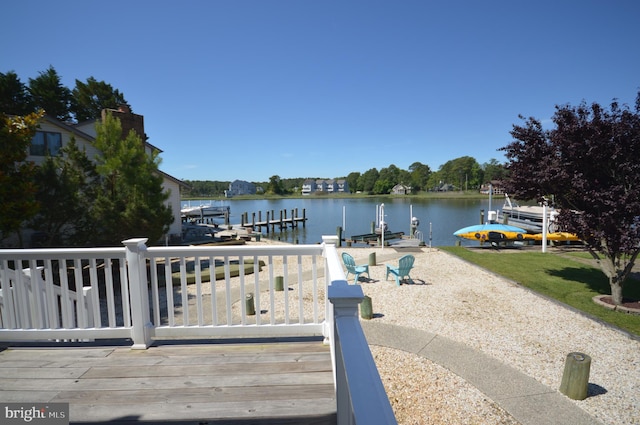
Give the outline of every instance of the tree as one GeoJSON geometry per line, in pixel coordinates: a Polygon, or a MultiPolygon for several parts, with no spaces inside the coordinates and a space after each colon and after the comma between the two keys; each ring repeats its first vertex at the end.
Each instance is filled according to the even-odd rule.
{"type": "Polygon", "coordinates": [[[33,112],[31,97],[27,88],[20,80],[15,72],[10,71],[5,74],[0,73],[0,112],[1,112],[11,115],[19,115],[23,116],[33,112]]]}
{"type": "Polygon", "coordinates": [[[41,72],[37,78],[33,79],[29,79],[29,91],[32,98],[34,106],[44,110],[47,115],[54,117],[61,121],[69,121],[71,117],[70,113],[71,91],[66,87],[62,85],[60,78],[54,68],[51,66],[45,72],[41,72]]]}
{"type": "Polygon", "coordinates": [[[346,179],[345,179],[348,185],[350,192],[356,192],[362,189],[358,187],[358,181],[361,174],[358,172],[352,172],[347,175],[346,179]]]}
{"type": "Polygon", "coordinates": [[[514,126],[511,134],[515,140],[502,149],[506,152],[510,174],[506,187],[514,196],[526,200],[553,194],[555,205],[561,209],[557,220],[565,230],[576,234],[581,238],[608,278],[614,303],[621,304],[623,299],[623,286],[640,251],[640,134],[640,95],[639,91],[634,111],[613,101],[608,110],[596,103],[589,105],[583,102],[578,106],[557,106],[553,118],[555,129],[544,130],[540,121],[530,117],[522,126],[514,126]]]}
{"type": "Polygon", "coordinates": [[[392,164],[387,167],[383,168],[379,171],[379,179],[388,181],[391,183],[391,187],[401,182],[401,176],[400,178],[401,171],[396,165],[392,164]]]}
{"type": "Polygon", "coordinates": [[[280,176],[276,175],[270,177],[268,185],[267,193],[275,194],[280,195],[284,193],[284,188],[283,190],[282,182],[280,176]]]}
{"type": "Polygon", "coordinates": [[[395,185],[393,182],[387,179],[378,179],[375,183],[372,192],[377,195],[380,194],[389,194],[395,185]]]}
{"type": "Polygon", "coordinates": [[[35,180],[38,189],[36,196],[41,207],[39,212],[30,224],[31,228],[43,232],[47,238],[40,244],[44,246],[79,246],[90,245],[96,228],[91,218],[91,209],[99,189],[99,181],[95,165],[77,145],[73,138],[61,150],[61,156],[48,156],[42,165],[37,169],[35,180]]]}
{"type": "Polygon", "coordinates": [[[150,157],[145,151],[144,143],[136,132],[132,130],[123,140],[120,120],[107,113],[103,122],[96,125],[97,133],[94,144],[102,155],[96,158],[97,164],[96,168],[101,180],[101,187],[95,199],[92,210],[92,220],[97,226],[94,245],[115,245],[128,238],[143,236],[148,237],[151,243],[158,241],[167,231],[173,220],[171,208],[164,204],[169,196],[162,188],[163,177],[157,172],[160,161],[155,151],[150,157]]]}
{"type": "Polygon", "coordinates": [[[33,178],[35,173],[35,164],[26,161],[28,149],[42,114],[34,113],[24,116],[9,117],[0,112],[0,202],[2,206],[2,212],[0,216],[0,240],[12,235],[17,234],[19,245],[23,246],[20,230],[24,222],[34,216],[38,210],[38,204],[35,197],[36,189],[33,178]]]}
{"type": "Polygon", "coordinates": [[[222,196],[229,187],[230,181],[224,181],[222,182],[218,181],[185,180],[189,187],[181,193],[184,197],[199,198],[209,198],[222,196]]]}
{"type": "Polygon", "coordinates": [[[506,168],[495,159],[491,158],[489,162],[482,165],[483,177],[483,183],[490,182],[494,180],[503,180],[506,176],[506,168]]]}
{"type": "Polygon", "coordinates": [[[409,181],[413,191],[416,192],[420,190],[424,190],[428,188],[428,182],[431,171],[429,166],[419,162],[415,162],[410,165],[408,171],[409,171],[410,179],[409,181]]]}
{"type": "Polygon", "coordinates": [[[101,111],[104,109],[116,109],[123,104],[129,106],[122,93],[115,89],[109,84],[103,81],[98,81],[93,77],[89,77],[85,83],[75,79],[76,86],[72,91],[71,105],[70,109],[74,116],[77,122],[101,118],[101,111]]]}
{"type": "Polygon", "coordinates": [[[373,193],[374,188],[375,184],[379,177],[379,173],[376,167],[368,170],[359,177],[358,182],[358,188],[364,192],[373,193]]]}
{"type": "Polygon", "coordinates": [[[438,171],[439,177],[444,183],[449,183],[455,185],[461,190],[465,190],[469,188],[479,188],[482,182],[481,168],[474,157],[465,156],[445,162],[438,171]]]}

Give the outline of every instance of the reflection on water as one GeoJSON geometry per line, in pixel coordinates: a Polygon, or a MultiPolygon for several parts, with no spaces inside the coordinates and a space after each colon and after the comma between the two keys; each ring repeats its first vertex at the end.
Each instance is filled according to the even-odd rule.
{"type": "MultiPolygon", "coordinates": [[[[298,215],[302,215],[302,210],[306,209],[307,224],[296,228],[288,228],[280,232],[278,228],[267,237],[285,242],[305,244],[321,243],[322,235],[336,235],[338,227],[344,227],[343,236],[347,238],[352,236],[371,232],[372,225],[376,220],[377,206],[384,203],[385,220],[391,232],[403,232],[409,236],[412,215],[420,220],[419,230],[422,234],[422,238],[427,245],[438,246],[454,245],[458,239],[453,236],[454,232],[463,227],[480,223],[480,210],[489,211],[489,200],[453,199],[379,198],[358,198],[352,199],[311,197],[298,199],[258,200],[225,200],[224,204],[230,206],[231,212],[230,222],[234,224],[240,223],[242,214],[246,212],[250,221],[254,212],[258,218],[258,212],[265,220],[267,211],[279,218],[280,210],[286,210],[289,218],[292,210],[298,209],[298,215]]],[[[501,208],[494,198],[492,209],[501,208]]],[[[266,237],[266,228],[261,231],[266,237]]]]}

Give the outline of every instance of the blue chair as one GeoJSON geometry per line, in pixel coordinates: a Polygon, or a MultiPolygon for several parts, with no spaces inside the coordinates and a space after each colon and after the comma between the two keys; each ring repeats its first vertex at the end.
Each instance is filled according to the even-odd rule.
{"type": "Polygon", "coordinates": [[[401,284],[401,280],[406,276],[412,284],[413,282],[409,274],[409,273],[413,266],[415,259],[414,255],[405,255],[399,259],[399,263],[398,268],[387,264],[386,267],[386,280],[388,280],[389,273],[393,275],[396,281],[396,283],[399,287],[401,284]]]}
{"type": "Polygon", "coordinates": [[[358,282],[359,275],[365,273],[370,279],[369,270],[369,265],[356,265],[354,258],[349,254],[343,251],[342,256],[343,262],[347,270],[347,279],[350,273],[355,275],[354,284],[358,282]]]}

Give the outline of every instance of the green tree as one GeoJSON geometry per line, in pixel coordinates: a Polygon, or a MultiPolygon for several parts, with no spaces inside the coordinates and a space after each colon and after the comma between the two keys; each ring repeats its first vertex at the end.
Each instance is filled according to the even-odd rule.
{"type": "Polygon", "coordinates": [[[76,86],[72,91],[71,104],[70,110],[75,117],[77,122],[101,118],[101,111],[104,109],[116,109],[123,104],[129,106],[121,92],[110,85],[103,81],[98,81],[93,77],[89,77],[85,84],[76,78],[75,82],[76,86]]]}
{"type": "Polygon", "coordinates": [[[378,179],[382,180],[386,180],[387,182],[391,183],[391,187],[401,182],[401,171],[396,165],[392,164],[387,167],[380,169],[378,179]]]}
{"type": "Polygon", "coordinates": [[[373,188],[372,191],[373,194],[389,194],[395,185],[391,180],[387,179],[378,179],[375,183],[373,188]]]}
{"type": "Polygon", "coordinates": [[[31,228],[43,232],[47,238],[41,244],[45,246],[81,246],[90,245],[96,228],[91,217],[92,206],[98,192],[99,181],[95,165],[86,155],[84,151],[79,149],[73,137],[61,150],[61,156],[48,156],[36,172],[35,180],[38,190],[36,196],[41,207],[39,212],[30,224],[31,228]]]}
{"type": "Polygon", "coordinates": [[[379,173],[376,168],[372,168],[363,173],[358,180],[358,187],[364,192],[373,194],[375,184],[379,177],[379,173]]]}
{"type": "Polygon", "coordinates": [[[158,171],[160,161],[156,151],[151,156],[146,153],[143,141],[133,129],[123,140],[120,120],[107,113],[103,122],[96,125],[97,134],[94,145],[100,150],[102,155],[97,157],[97,171],[101,179],[101,189],[96,197],[92,211],[92,220],[98,226],[94,240],[96,245],[116,245],[126,238],[147,236],[152,244],[157,242],[167,231],[173,220],[171,208],[164,204],[170,195],[162,189],[163,178],[158,171]]]}
{"type": "Polygon", "coordinates": [[[425,190],[429,187],[428,184],[429,178],[432,173],[429,166],[419,162],[415,162],[409,166],[410,179],[410,183],[414,192],[421,190],[425,190]]]}
{"type": "Polygon", "coordinates": [[[284,190],[281,178],[277,175],[274,175],[270,177],[268,185],[267,193],[279,195],[282,195],[284,192],[284,190]]]}
{"type": "Polygon", "coordinates": [[[228,190],[230,182],[228,181],[214,181],[192,180],[184,180],[190,187],[182,192],[183,196],[189,198],[211,198],[223,196],[226,189],[228,190]]]}
{"type": "Polygon", "coordinates": [[[621,305],[623,298],[623,286],[640,252],[640,167],[638,161],[640,157],[640,95],[639,91],[634,111],[613,101],[608,109],[596,103],[588,106],[584,101],[578,106],[557,106],[553,119],[556,128],[545,130],[539,120],[530,117],[523,126],[514,126],[511,134],[515,140],[502,149],[506,152],[510,174],[506,184],[507,190],[522,200],[539,199],[546,195],[553,195],[556,206],[560,208],[558,222],[565,230],[576,234],[582,239],[609,279],[613,302],[621,305]]]}
{"type": "Polygon", "coordinates": [[[10,117],[0,112],[0,202],[2,209],[0,216],[0,241],[14,234],[18,237],[19,247],[24,246],[20,230],[24,222],[34,216],[38,210],[38,204],[35,197],[36,189],[34,182],[35,168],[34,164],[26,161],[28,149],[42,115],[41,113],[33,113],[23,117],[21,116],[10,117]]]}
{"type": "Polygon", "coordinates": [[[0,111],[7,114],[24,116],[34,111],[32,105],[31,97],[26,85],[22,83],[15,72],[11,71],[4,74],[0,72],[0,111]]]}
{"type": "Polygon", "coordinates": [[[70,113],[71,91],[66,87],[62,85],[60,77],[51,65],[45,72],[41,72],[37,78],[33,79],[29,79],[29,91],[35,108],[39,108],[44,110],[46,114],[64,122],[69,121],[71,117],[70,113]]]}
{"type": "Polygon", "coordinates": [[[460,190],[465,190],[469,188],[479,188],[482,182],[482,178],[481,167],[473,157],[465,156],[448,161],[439,168],[438,175],[439,179],[445,183],[452,184],[460,190]]]}
{"type": "Polygon", "coordinates": [[[487,183],[496,180],[502,180],[507,176],[507,171],[504,165],[500,163],[495,159],[491,158],[489,162],[482,165],[483,175],[483,183],[487,183]]]}
{"type": "Polygon", "coordinates": [[[360,190],[362,190],[358,185],[358,181],[362,173],[358,172],[352,172],[347,175],[346,179],[345,179],[348,185],[350,192],[354,193],[360,190]]]}

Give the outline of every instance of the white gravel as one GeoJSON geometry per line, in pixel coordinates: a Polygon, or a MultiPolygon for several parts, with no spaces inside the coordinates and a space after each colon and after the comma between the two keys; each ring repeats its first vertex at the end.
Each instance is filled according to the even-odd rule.
{"type": "MultiPolygon", "coordinates": [[[[640,424],[640,342],[537,295],[507,280],[494,275],[439,250],[426,248],[421,252],[411,252],[417,257],[411,276],[416,284],[404,284],[399,287],[391,280],[385,282],[385,262],[378,261],[378,266],[370,267],[371,282],[361,281],[364,293],[372,298],[373,311],[381,316],[373,320],[429,331],[466,344],[508,364],[552,388],[559,389],[567,353],[576,351],[588,354],[592,358],[590,380],[593,393],[585,400],[574,403],[605,424],[640,424]]],[[[397,368],[397,354],[373,349],[379,369],[391,397],[397,387],[411,383],[401,374],[408,369],[397,368]]],[[[370,253],[375,251],[378,258],[395,253],[393,249],[368,248],[364,249],[344,249],[352,254],[358,264],[367,262],[370,253]]],[[[464,423],[460,422],[419,422],[429,417],[395,411],[402,423],[464,423]]],[[[461,384],[455,382],[443,399],[450,401],[456,398],[461,384]]],[[[491,413],[496,407],[489,400],[481,409],[483,414],[491,413]]],[[[414,359],[416,371],[424,366],[424,360],[414,359]]],[[[428,385],[422,391],[428,395],[433,389],[428,385]]],[[[518,423],[489,420],[485,423],[518,423]]]]}

